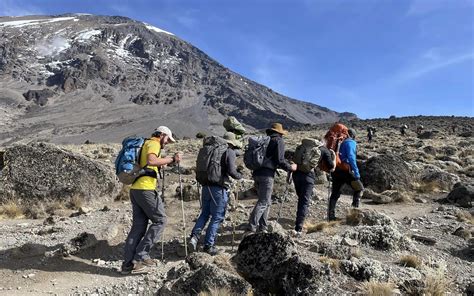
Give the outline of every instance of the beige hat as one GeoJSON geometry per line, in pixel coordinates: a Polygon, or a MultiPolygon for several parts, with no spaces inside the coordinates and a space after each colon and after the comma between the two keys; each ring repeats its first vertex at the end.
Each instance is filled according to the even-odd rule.
{"type": "Polygon", "coordinates": [[[234,133],[230,132],[226,132],[223,137],[226,142],[232,145],[237,148],[242,148],[242,143],[238,140],[236,139],[236,135],[234,133]]]}
{"type": "Polygon", "coordinates": [[[272,123],[271,127],[272,128],[268,129],[279,133],[283,135],[285,135],[289,132],[288,131],[283,129],[283,127],[281,123],[272,123]]]}
{"type": "Polygon", "coordinates": [[[170,138],[168,139],[172,142],[176,142],[174,138],[172,137],[172,133],[170,129],[168,127],[164,126],[160,126],[154,130],[156,131],[154,132],[160,132],[165,134],[170,138]]]}

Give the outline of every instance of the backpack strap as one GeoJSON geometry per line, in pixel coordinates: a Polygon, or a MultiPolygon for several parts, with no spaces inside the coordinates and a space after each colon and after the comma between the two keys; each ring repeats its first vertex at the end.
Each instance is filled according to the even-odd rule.
{"type": "MultiPolygon", "coordinates": [[[[155,170],[148,168],[148,164],[147,164],[141,168],[142,173],[133,181],[132,185],[140,178],[144,176],[152,177],[153,178],[157,179],[158,177],[157,173],[155,170]]],[[[147,141],[152,140],[149,138],[145,138],[143,145],[139,152],[138,161],[139,165],[140,163],[143,147],[147,141]]],[[[158,157],[162,156],[161,155],[161,145],[160,147],[160,151],[158,157]]]]}

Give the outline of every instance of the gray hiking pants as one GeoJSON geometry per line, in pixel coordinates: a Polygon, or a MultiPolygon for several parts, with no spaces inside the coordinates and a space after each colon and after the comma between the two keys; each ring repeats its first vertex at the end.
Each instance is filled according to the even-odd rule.
{"type": "Polygon", "coordinates": [[[254,232],[258,230],[266,230],[270,207],[271,205],[271,198],[273,189],[274,179],[273,177],[265,176],[255,176],[254,179],[257,190],[258,200],[250,216],[249,221],[249,230],[254,232]]]}
{"type": "Polygon", "coordinates": [[[139,261],[151,258],[150,257],[149,252],[153,245],[160,240],[160,237],[166,224],[167,218],[162,200],[158,196],[157,192],[153,190],[142,190],[130,189],[130,197],[132,205],[133,217],[131,229],[125,242],[124,264],[128,264],[132,263],[132,260],[139,261]],[[151,220],[151,224],[148,228],[148,221],[151,220]]]}

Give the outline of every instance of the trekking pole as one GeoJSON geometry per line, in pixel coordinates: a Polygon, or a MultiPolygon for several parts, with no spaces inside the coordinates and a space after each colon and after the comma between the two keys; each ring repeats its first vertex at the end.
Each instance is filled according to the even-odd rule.
{"type": "MultiPolygon", "coordinates": [[[[234,251],[235,237],[235,218],[237,214],[235,212],[232,218],[232,249],[230,250],[234,251]]],[[[234,192],[235,196],[234,197],[234,211],[236,212],[238,199],[239,189],[239,183],[237,183],[236,188],[236,189],[234,192]]]]}
{"type": "MultiPolygon", "coordinates": [[[[165,171],[163,166],[160,171],[162,174],[161,173],[162,181],[161,194],[161,198],[164,205],[164,200],[165,182],[165,171]]],[[[161,257],[162,263],[164,260],[164,235],[166,227],[165,229],[164,227],[161,236],[161,257]]]]}
{"type": "Polygon", "coordinates": [[[289,188],[291,184],[291,180],[292,172],[289,172],[287,177],[286,182],[287,183],[283,198],[282,198],[279,209],[278,215],[276,221],[277,222],[278,222],[281,216],[281,214],[284,202],[287,198],[287,196],[289,192],[289,188]]]}
{"type": "Polygon", "coordinates": [[[331,176],[329,172],[327,177],[328,183],[328,199],[327,216],[327,220],[330,221],[330,203],[331,187],[331,176]]]}
{"type": "Polygon", "coordinates": [[[180,163],[178,161],[177,168],[178,166],[179,180],[180,193],[181,203],[182,212],[183,226],[183,230],[184,244],[186,258],[188,255],[187,245],[186,232],[186,227],[185,218],[184,205],[183,190],[182,183],[182,179],[180,167],[180,163]]]}
{"type": "Polygon", "coordinates": [[[197,183],[196,181],[197,188],[197,192],[199,197],[200,209],[202,209],[202,203],[201,190],[201,186],[198,181],[197,183]]]}

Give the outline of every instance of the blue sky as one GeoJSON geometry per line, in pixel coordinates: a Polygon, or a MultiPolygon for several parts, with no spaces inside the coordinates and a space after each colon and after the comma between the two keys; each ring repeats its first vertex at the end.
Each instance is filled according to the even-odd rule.
{"type": "Polygon", "coordinates": [[[80,0],[0,0],[0,15],[53,14],[76,12],[109,15],[123,15],[152,24],[174,34],[196,46],[223,65],[240,74],[290,97],[315,103],[337,111],[352,111],[362,118],[415,115],[447,115],[474,116],[474,1],[468,0],[252,0],[80,0]]]}

